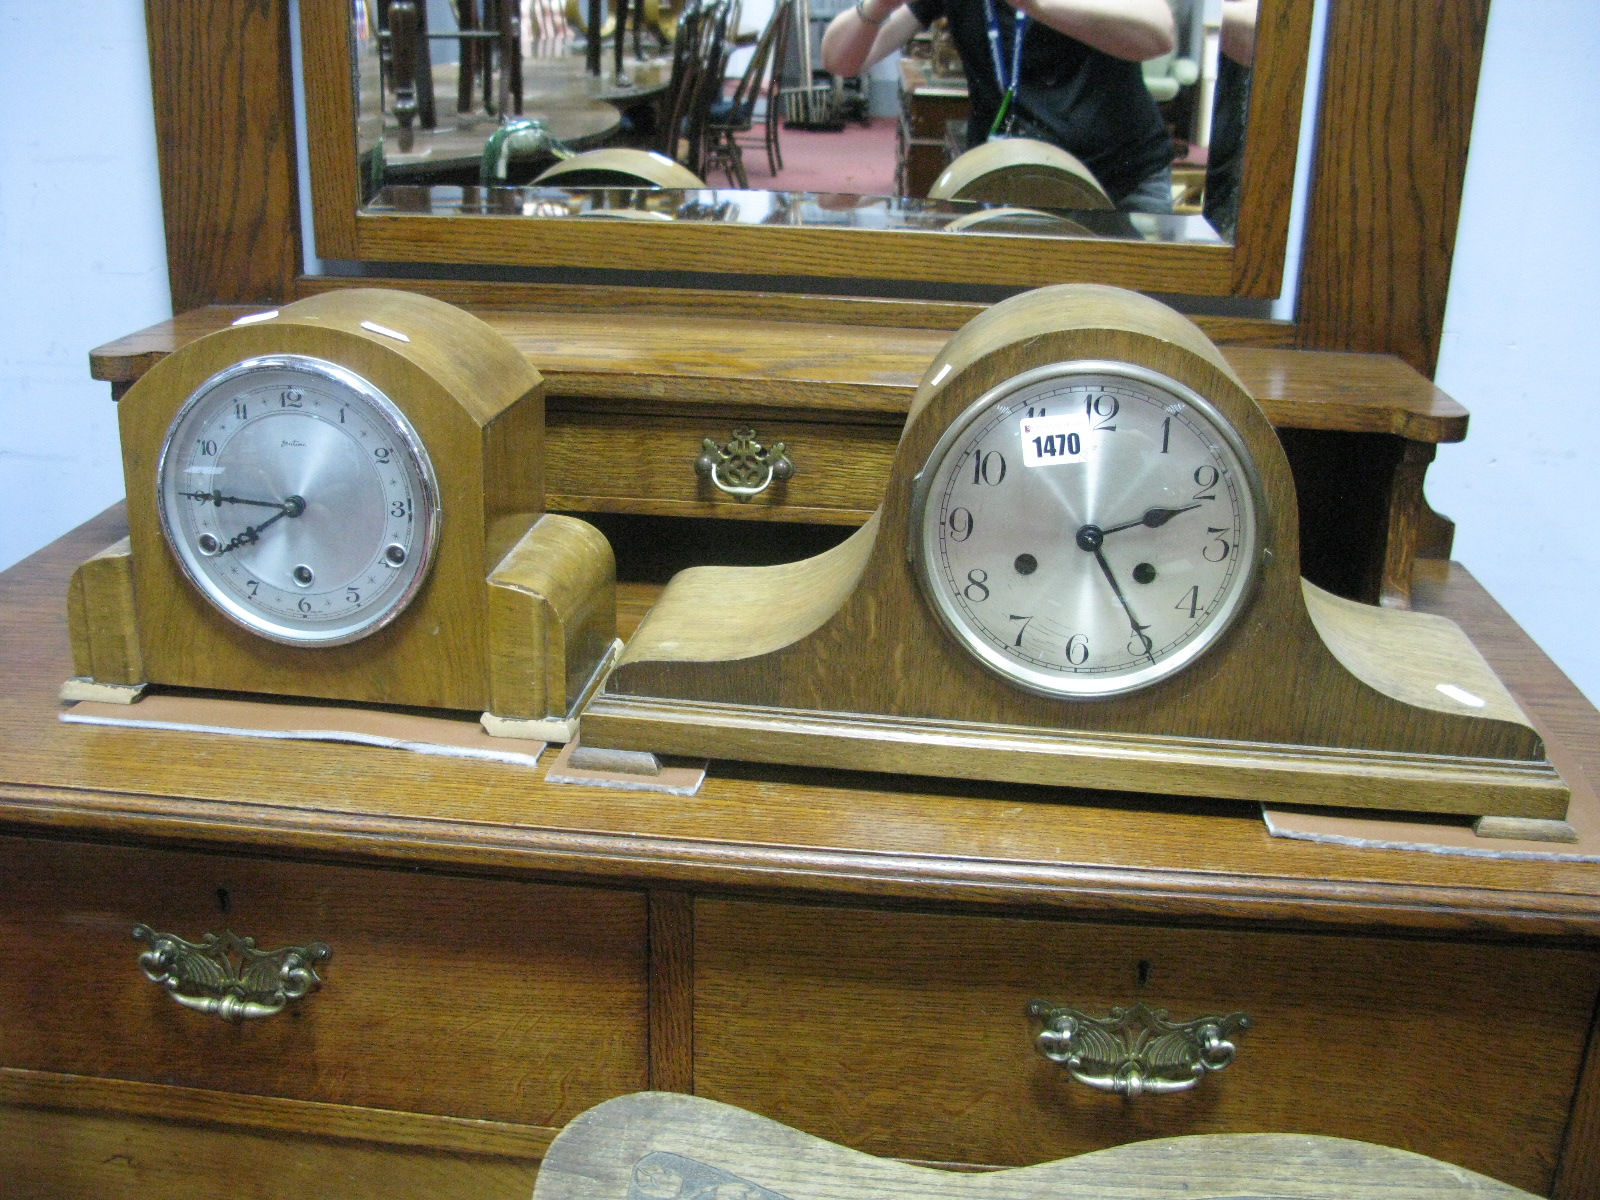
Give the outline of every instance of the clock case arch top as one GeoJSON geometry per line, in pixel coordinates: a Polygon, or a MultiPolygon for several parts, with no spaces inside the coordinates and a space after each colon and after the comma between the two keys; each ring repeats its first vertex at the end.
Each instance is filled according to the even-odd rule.
{"type": "Polygon", "coordinates": [[[570,518],[543,514],[542,453],[544,410],[542,378],[519,351],[483,321],[439,300],[388,289],[351,289],[296,301],[267,320],[229,327],[184,346],[152,367],[118,403],[130,533],[125,551],[115,547],[80,567],[70,598],[76,671],[96,683],[164,685],[487,712],[499,717],[533,721],[566,717],[611,649],[615,634],[614,562],[609,545],[596,529],[570,518]],[[325,360],[354,373],[391,400],[414,429],[432,462],[438,486],[440,528],[430,572],[407,607],[383,628],[355,642],[307,647],[266,640],[228,619],[186,578],[160,528],[156,470],[172,419],[196,389],[234,363],[288,354],[325,360]]]}
{"type": "Polygon", "coordinates": [[[1194,324],[1156,300],[1101,285],[1062,285],[1013,296],[966,324],[931,363],[913,401],[880,510],[846,542],[812,559],[769,568],[695,568],[678,574],[633,639],[585,718],[585,744],[622,749],[1062,785],[1329,805],[1551,818],[1563,817],[1569,792],[1545,757],[1542,740],[1463,633],[1443,618],[1344,602],[1301,581],[1294,479],[1276,432],[1216,348],[1194,324]],[[915,482],[944,431],[981,397],[1031,368],[1077,360],[1112,360],[1146,367],[1199,393],[1234,427],[1260,474],[1262,556],[1254,593],[1220,642],[1176,675],[1138,691],[1091,700],[1047,698],[1007,684],[982,666],[946,631],[924,597],[909,550],[915,482]],[[1436,689],[1443,682],[1484,702],[1471,709],[1436,689]]]}

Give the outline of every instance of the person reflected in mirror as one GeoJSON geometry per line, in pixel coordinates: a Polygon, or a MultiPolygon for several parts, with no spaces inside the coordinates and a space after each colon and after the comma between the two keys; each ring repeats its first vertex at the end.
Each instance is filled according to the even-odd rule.
{"type": "Polygon", "coordinates": [[[1172,212],[1171,167],[1174,147],[1158,108],[1143,80],[1142,61],[1174,52],[1176,36],[1169,0],[860,0],[831,21],[821,42],[824,67],[837,75],[855,76],[902,47],[941,16],[946,17],[967,78],[970,101],[967,149],[994,137],[1029,137],[1055,144],[1083,161],[1119,210],[1161,213],[1172,212]]]}
{"type": "Polygon", "coordinates": [[[1201,213],[1223,239],[1231,242],[1236,236],[1246,132],[1246,120],[1250,97],[1258,0],[1223,0],[1219,46],[1218,72],[1214,95],[1213,120],[1201,213]]]}

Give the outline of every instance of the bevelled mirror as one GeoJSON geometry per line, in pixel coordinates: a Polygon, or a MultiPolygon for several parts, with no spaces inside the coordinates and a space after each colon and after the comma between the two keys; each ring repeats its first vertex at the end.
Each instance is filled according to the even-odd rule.
{"type": "MultiPolygon", "coordinates": [[[[962,216],[976,205],[892,196],[845,196],[749,189],[676,190],[624,204],[633,220],[593,220],[616,204],[581,191],[414,183],[428,176],[399,164],[380,188],[371,185],[372,148],[384,145],[383,120],[394,126],[393,104],[379,101],[377,0],[332,0],[299,6],[317,255],[325,260],[557,268],[608,268],[638,271],[907,281],[1023,287],[1066,281],[1098,281],[1153,291],[1204,296],[1275,297],[1281,286],[1313,0],[1260,0],[1236,234],[1226,242],[1199,216],[1151,218],[1072,212],[1059,224],[1011,225],[996,233],[962,216]]],[[[587,78],[585,55],[562,61],[532,57],[520,62],[524,88],[542,99],[523,107],[536,117],[555,91],[603,87],[604,74],[587,78]]],[[[476,118],[465,131],[475,148],[492,134],[496,122],[476,118]]],[[[670,70],[671,46],[663,41],[654,71],[670,70]]],[[[435,37],[464,47],[459,25],[435,37]]],[[[434,103],[455,109],[454,85],[434,103]]],[[[406,16],[427,5],[405,0],[406,16]]],[[[609,65],[613,48],[600,46],[609,65]]]]}

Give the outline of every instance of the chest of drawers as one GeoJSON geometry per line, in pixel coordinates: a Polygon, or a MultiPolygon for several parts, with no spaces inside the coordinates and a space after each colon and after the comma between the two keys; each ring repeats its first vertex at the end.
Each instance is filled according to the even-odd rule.
{"type": "MultiPolygon", "coordinates": [[[[207,1196],[225,1175],[234,1193],[525,1197],[555,1128],[599,1098],[645,1087],[700,1092],[874,1153],[988,1165],[1031,1162],[1166,1133],[1276,1129],[1369,1138],[1455,1161],[1545,1195],[1590,1196],[1600,1187],[1600,1072],[1591,1032],[1600,975],[1600,867],[1575,863],[1478,861],[1273,841],[1249,806],[1154,797],[1061,797],[1030,789],[716,764],[701,795],[687,799],[547,785],[541,770],[335,745],[260,742],[60,724],[53,692],[70,663],[61,598],[72,566],[119,533],[114,511],[0,577],[0,645],[8,686],[0,696],[0,1021],[0,1172],[16,1196],[207,1196]],[[1125,1099],[1088,1090],[1034,1052],[1031,999],[1098,1012],[1143,1001],[1180,1019],[1248,1012],[1234,1062],[1185,1093],[1125,1099]],[[179,1006],[144,974],[133,925],[193,940],[229,929],[267,949],[325,941],[322,987],[270,1017],[233,1024],[179,1006]]],[[[1586,771],[1600,770],[1600,718],[1459,571],[1420,585],[1419,603],[1457,616],[1586,771]]]]}

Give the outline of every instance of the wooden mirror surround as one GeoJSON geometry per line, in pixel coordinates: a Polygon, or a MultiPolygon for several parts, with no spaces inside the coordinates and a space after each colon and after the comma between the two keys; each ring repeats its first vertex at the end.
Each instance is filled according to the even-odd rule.
{"type": "MultiPolygon", "coordinates": [[[[1219,342],[1395,353],[1428,374],[1437,354],[1489,0],[1438,7],[1415,0],[1330,5],[1294,321],[1234,320],[1207,328],[1219,342]]],[[[819,275],[1030,284],[1093,279],[1167,293],[1261,295],[1277,292],[1284,235],[1268,250],[1264,231],[1287,227],[1287,191],[1257,186],[1255,177],[1288,178],[1294,140],[1254,138],[1245,189],[1255,206],[1242,213],[1239,248],[1059,241],[1039,249],[1025,238],[945,239],[864,232],[783,229],[583,228],[583,222],[358,215],[351,138],[312,136],[308,147],[319,256],[367,260],[381,277],[380,263],[446,264],[465,279],[486,265],[637,267],[705,273],[722,269],[749,277],[810,277],[797,286],[821,290],[819,275]],[[885,238],[893,238],[894,262],[882,257],[885,238]]],[[[302,213],[299,199],[289,7],[242,0],[148,0],[147,24],[174,311],[211,303],[284,301],[302,293],[302,213]]],[[[349,44],[340,3],[301,6],[308,111],[350,94],[349,44]]],[[[856,305],[853,322],[955,328],[970,316],[970,307],[878,303],[856,305]]],[[[1309,23],[1309,2],[1277,9],[1275,55],[1284,55],[1309,23]]],[[[677,286],[648,302],[702,305],[705,298],[677,286]]],[[[599,306],[601,288],[560,287],[574,305],[599,306]]],[[[1299,67],[1277,77],[1299,95],[1299,67]]],[[[1298,101],[1281,94],[1281,111],[1298,111],[1298,101]]]]}
{"type": "MultiPolygon", "coordinates": [[[[303,4],[299,16],[304,58],[307,130],[313,163],[311,180],[317,252],[323,259],[629,269],[835,278],[846,277],[1028,287],[1063,281],[1096,281],[1167,293],[1276,297],[1281,289],[1313,0],[1263,0],[1258,24],[1256,69],[1236,245],[1022,236],[945,236],[942,232],[705,223],[605,222],[495,215],[360,211],[350,5],[335,3],[303,4]]],[[[422,205],[422,189],[405,188],[422,205]]]]}

